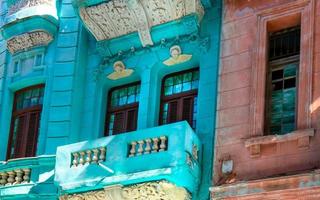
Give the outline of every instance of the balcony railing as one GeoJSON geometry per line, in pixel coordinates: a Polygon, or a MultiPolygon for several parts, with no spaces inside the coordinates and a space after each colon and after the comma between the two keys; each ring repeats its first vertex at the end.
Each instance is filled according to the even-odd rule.
{"type": "Polygon", "coordinates": [[[55,161],[55,156],[39,156],[41,157],[23,158],[10,160],[6,162],[0,162],[0,198],[11,197],[18,195],[22,197],[28,198],[29,196],[33,196],[42,195],[37,190],[37,188],[41,188],[45,185],[52,189],[46,190],[46,195],[50,195],[51,190],[53,197],[56,190],[53,184],[54,169],[55,161]]]}
{"type": "Polygon", "coordinates": [[[179,187],[183,187],[191,194],[195,193],[199,184],[200,174],[200,153],[201,145],[197,136],[187,122],[180,122],[178,123],[127,133],[69,145],[58,147],[56,160],[55,177],[55,184],[62,188],[62,193],[69,194],[82,192],[96,190],[115,185],[120,185],[125,186],[142,183],[156,181],[166,181],[179,187]]]}

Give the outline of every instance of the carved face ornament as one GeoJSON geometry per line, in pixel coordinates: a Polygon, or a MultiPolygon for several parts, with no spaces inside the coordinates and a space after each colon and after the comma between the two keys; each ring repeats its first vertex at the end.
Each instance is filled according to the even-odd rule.
{"type": "Polygon", "coordinates": [[[119,61],[115,62],[113,67],[115,72],[118,72],[119,73],[125,70],[125,67],[123,62],[122,61],[119,61]]]}
{"type": "Polygon", "coordinates": [[[172,58],[176,59],[180,56],[182,52],[180,46],[176,45],[174,47],[173,45],[170,49],[170,53],[172,58]]]}

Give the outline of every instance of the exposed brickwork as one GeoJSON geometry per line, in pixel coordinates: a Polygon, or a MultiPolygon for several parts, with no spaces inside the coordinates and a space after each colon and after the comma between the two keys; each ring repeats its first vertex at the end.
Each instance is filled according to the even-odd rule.
{"type": "MultiPolygon", "coordinates": [[[[320,85],[317,83],[320,77],[320,1],[298,0],[285,0],[277,1],[271,0],[259,1],[237,0],[225,0],[224,5],[221,50],[220,58],[219,95],[217,113],[216,144],[215,148],[214,181],[216,185],[223,184],[226,178],[221,171],[221,161],[226,158],[231,158],[234,163],[234,182],[240,181],[255,180],[304,170],[308,170],[320,167],[320,131],[317,130],[320,124],[320,85]],[[248,148],[244,147],[246,139],[253,137],[251,127],[252,127],[253,89],[255,87],[252,83],[253,75],[253,67],[257,66],[255,62],[255,58],[257,47],[257,43],[259,19],[258,15],[266,9],[276,9],[280,6],[285,7],[287,3],[298,2],[304,5],[306,3],[311,2],[314,13],[314,18],[315,22],[313,37],[314,43],[313,66],[305,68],[312,72],[312,90],[311,105],[304,105],[305,110],[310,109],[312,123],[309,127],[302,123],[301,128],[315,128],[315,136],[310,137],[310,147],[302,149],[298,147],[298,141],[289,141],[265,145],[261,145],[260,155],[257,157],[252,157],[248,148]]],[[[229,198],[232,199],[295,199],[305,196],[299,199],[320,199],[319,194],[320,188],[304,191],[295,190],[289,191],[285,191],[275,194],[262,194],[252,197],[248,196],[241,198],[229,198]],[[313,196],[315,192],[318,197],[313,196]]]]}

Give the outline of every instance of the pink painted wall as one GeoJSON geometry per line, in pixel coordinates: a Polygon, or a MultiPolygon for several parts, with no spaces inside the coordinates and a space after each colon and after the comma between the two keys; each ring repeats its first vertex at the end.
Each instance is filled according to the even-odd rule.
{"type": "Polygon", "coordinates": [[[302,0],[265,0],[261,1],[253,0],[224,0],[224,6],[220,62],[219,91],[218,107],[217,110],[218,115],[217,119],[214,173],[214,180],[216,184],[223,184],[226,177],[221,173],[221,160],[225,159],[229,157],[233,160],[234,164],[233,176],[236,181],[245,180],[251,180],[273,176],[297,173],[301,171],[309,170],[320,167],[320,130],[318,131],[320,127],[320,1],[314,1],[314,16],[315,20],[314,35],[314,49],[313,66],[309,67],[313,74],[312,81],[312,94],[311,127],[316,129],[315,136],[310,137],[310,145],[308,149],[299,149],[296,140],[275,144],[261,145],[261,155],[255,158],[251,157],[249,150],[244,144],[246,139],[253,137],[251,133],[252,121],[252,93],[254,86],[252,83],[252,72],[254,65],[254,52],[256,49],[258,20],[257,13],[269,8],[276,8],[284,4],[302,0]]]}

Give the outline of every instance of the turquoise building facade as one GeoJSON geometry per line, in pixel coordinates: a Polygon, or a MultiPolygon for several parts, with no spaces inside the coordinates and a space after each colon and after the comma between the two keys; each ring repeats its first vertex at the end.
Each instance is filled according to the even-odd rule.
{"type": "Polygon", "coordinates": [[[217,0],[177,0],[173,1],[121,0],[108,1],[94,0],[79,1],[75,0],[48,1],[40,0],[8,0],[1,3],[0,81],[0,184],[0,199],[175,199],[185,199],[204,200],[209,199],[209,188],[212,184],[213,166],[215,118],[219,56],[219,49],[222,3],[217,0]],[[131,92],[132,84],[136,90],[131,92]]]}

